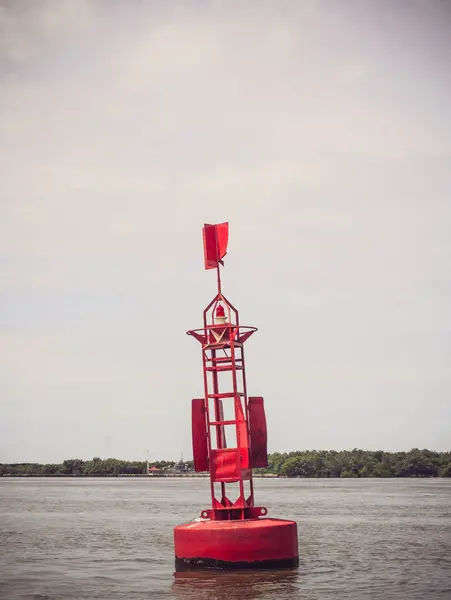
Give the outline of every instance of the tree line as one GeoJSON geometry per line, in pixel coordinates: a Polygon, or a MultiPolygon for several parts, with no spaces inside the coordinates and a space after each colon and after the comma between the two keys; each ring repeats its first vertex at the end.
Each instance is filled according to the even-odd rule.
{"type": "MultiPolygon", "coordinates": [[[[144,475],[146,472],[146,461],[128,461],[111,458],[103,459],[95,457],[91,460],[85,461],[77,458],[65,460],[60,464],[19,463],[13,464],[0,464],[0,476],[95,476],[144,475]]],[[[161,469],[174,467],[175,462],[171,461],[158,461],[149,464],[149,468],[153,466],[161,469]]]]}
{"type": "Polygon", "coordinates": [[[425,449],[420,450],[415,448],[407,452],[399,452],[371,451],[358,449],[339,451],[302,451],[286,453],[274,453],[269,455],[267,469],[257,469],[260,473],[291,477],[305,477],[316,478],[357,477],[451,477],[451,452],[436,452],[425,449]]]}
{"type": "MultiPolygon", "coordinates": [[[[322,478],[355,477],[451,477],[451,452],[436,452],[425,449],[413,449],[407,452],[399,452],[371,451],[354,449],[347,451],[318,451],[314,450],[285,453],[271,453],[268,458],[268,467],[264,469],[255,469],[256,473],[276,476],[322,478]]],[[[146,471],[146,461],[126,461],[112,458],[104,459],[96,457],[91,460],[69,459],[57,464],[20,463],[14,464],[0,464],[0,476],[105,476],[144,475],[146,471]]],[[[156,461],[148,464],[161,469],[174,468],[175,461],[156,461]]],[[[194,466],[191,460],[184,463],[190,471],[194,466]]]]}

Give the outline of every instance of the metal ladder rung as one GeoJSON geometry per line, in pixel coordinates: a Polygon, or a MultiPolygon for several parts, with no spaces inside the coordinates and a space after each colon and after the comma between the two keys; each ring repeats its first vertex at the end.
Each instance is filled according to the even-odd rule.
{"type": "Polygon", "coordinates": [[[243,370],[243,366],[241,365],[225,365],[221,366],[216,366],[206,367],[206,370],[210,372],[221,372],[235,370],[233,369],[239,370],[243,370]]]}
{"type": "Polygon", "coordinates": [[[208,394],[208,398],[220,398],[218,399],[227,398],[233,398],[236,396],[240,397],[244,397],[246,395],[242,392],[241,392],[233,393],[235,392],[231,392],[229,393],[222,393],[212,394],[208,394]]]}
{"type": "MultiPolygon", "coordinates": [[[[232,358],[230,357],[211,357],[206,359],[208,360],[206,361],[211,362],[221,363],[228,362],[232,362],[232,358]]],[[[242,362],[242,358],[240,357],[235,357],[235,362],[242,362]]]]}

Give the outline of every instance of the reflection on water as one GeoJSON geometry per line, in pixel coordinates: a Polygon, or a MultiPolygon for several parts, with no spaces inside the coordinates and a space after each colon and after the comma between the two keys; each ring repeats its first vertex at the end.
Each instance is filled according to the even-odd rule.
{"type": "Polygon", "coordinates": [[[289,570],[267,571],[260,570],[244,571],[216,571],[212,570],[198,571],[187,571],[174,573],[175,578],[172,587],[173,597],[178,600],[188,600],[192,598],[199,600],[207,597],[212,600],[230,600],[237,597],[243,600],[255,600],[261,598],[279,597],[288,598],[294,597],[297,586],[297,582],[299,575],[298,570],[289,570]]]}

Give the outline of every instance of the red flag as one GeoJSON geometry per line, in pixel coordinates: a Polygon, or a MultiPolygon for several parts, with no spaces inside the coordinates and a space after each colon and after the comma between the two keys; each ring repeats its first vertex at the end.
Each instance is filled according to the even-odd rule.
{"type": "Polygon", "coordinates": [[[203,230],[205,269],[217,268],[218,264],[223,264],[222,259],[227,254],[228,234],[228,222],[215,225],[205,224],[203,230]]]}

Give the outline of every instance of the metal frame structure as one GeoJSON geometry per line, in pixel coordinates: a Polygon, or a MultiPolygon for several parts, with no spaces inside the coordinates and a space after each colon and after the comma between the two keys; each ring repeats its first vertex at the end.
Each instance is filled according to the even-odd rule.
{"type": "Polygon", "coordinates": [[[203,312],[203,328],[186,332],[201,343],[204,387],[204,399],[193,400],[193,439],[195,470],[209,470],[212,508],[201,511],[201,517],[216,520],[228,520],[256,518],[267,514],[267,508],[255,506],[252,467],[267,465],[266,445],[266,428],[262,398],[248,398],[244,350],[244,344],[258,329],[239,325],[239,312],[222,293],[221,286],[220,267],[217,263],[217,294],[203,312]],[[238,498],[230,498],[231,484],[238,484],[238,498]],[[230,373],[228,383],[224,382],[225,375],[230,373]],[[224,417],[224,407],[230,417],[224,417]]]}

